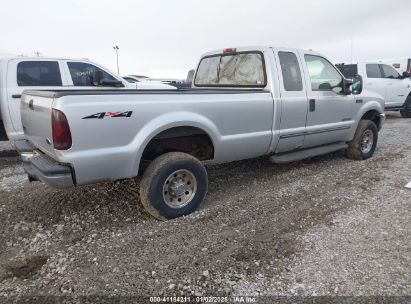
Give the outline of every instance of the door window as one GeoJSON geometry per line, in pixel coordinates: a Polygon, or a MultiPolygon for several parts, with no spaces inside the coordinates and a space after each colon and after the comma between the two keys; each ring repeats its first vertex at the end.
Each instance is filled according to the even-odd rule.
{"type": "Polygon", "coordinates": [[[392,67],[387,65],[383,65],[385,64],[381,65],[382,70],[385,78],[395,79],[399,79],[400,77],[399,73],[392,67]]]}
{"type": "Polygon", "coordinates": [[[117,80],[113,76],[104,71],[97,67],[91,64],[80,62],[69,62],[67,63],[74,86],[93,86],[93,72],[98,70],[102,72],[102,80],[117,80]]]}
{"type": "Polygon", "coordinates": [[[328,91],[332,90],[336,93],[340,93],[343,91],[342,86],[342,82],[343,78],[337,70],[330,62],[323,58],[319,56],[311,55],[305,55],[305,60],[307,64],[309,74],[311,82],[311,86],[313,91],[328,91]]]}
{"type": "Polygon", "coordinates": [[[17,82],[18,86],[62,86],[62,81],[58,62],[54,61],[24,61],[17,64],[17,82]]]}
{"type": "Polygon", "coordinates": [[[279,52],[278,55],[279,56],[282,73],[283,78],[284,88],[287,91],[301,91],[303,88],[302,84],[302,80],[300,68],[297,58],[295,54],[291,52],[279,52]]]}
{"type": "Polygon", "coordinates": [[[381,71],[378,64],[366,64],[366,68],[367,78],[382,78],[381,71]]]}

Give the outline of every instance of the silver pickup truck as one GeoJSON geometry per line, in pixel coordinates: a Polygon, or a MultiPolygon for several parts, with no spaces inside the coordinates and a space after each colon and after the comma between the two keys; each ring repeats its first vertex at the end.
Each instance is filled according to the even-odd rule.
{"type": "Polygon", "coordinates": [[[40,180],[52,186],[63,187],[132,178],[141,175],[139,189],[141,202],[149,213],[159,219],[171,219],[194,212],[206,196],[208,184],[204,163],[221,163],[267,155],[275,163],[286,163],[346,148],[346,155],[353,159],[366,159],[372,156],[377,144],[378,133],[384,121],[384,101],[380,95],[362,89],[362,80],[359,75],[348,81],[324,56],[314,52],[285,48],[259,47],[221,49],[205,54],[200,60],[195,75],[192,89],[175,91],[113,90],[71,90],[25,91],[22,97],[21,108],[22,122],[26,140],[15,142],[16,147],[20,153],[30,180],[40,180]]]}

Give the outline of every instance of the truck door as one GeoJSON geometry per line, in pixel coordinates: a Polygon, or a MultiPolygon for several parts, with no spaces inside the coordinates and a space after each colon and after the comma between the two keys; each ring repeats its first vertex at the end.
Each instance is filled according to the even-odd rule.
{"type": "Polygon", "coordinates": [[[60,71],[62,71],[61,63],[57,60],[37,59],[13,59],[8,62],[7,69],[7,100],[9,116],[14,130],[7,130],[10,136],[23,136],[23,131],[20,114],[20,102],[22,92],[27,89],[40,89],[42,90],[53,89],[64,86],[66,84],[65,80],[60,71]]]}
{"type": "Polygon", "coordinates": [[[308,109],[306,127],[306,135],[304,141],[304,147],[311,147],[336,142],[347,141],[354,125],[354,100],[353,95],[346,95],[343,91],[343,77],[336,67],[326,59],[316,54],[301,52],[302,57],[304,58],[305,64],[303,65],[306,77],[308,101],[308,109]]]}
{"type": "Polygon", "coordinates": [[[281,102],[281,108],[280,137],[279,142],[275,151],[277,153],[298,149],[302,147],[304,142],[306,118],[307,117],[308,101],[306,93],[305,83],[302,78],[301,63],[296,53],[289,50],[276,50],[274,55],[277,63],[277,70],[282,72],[279,74],[281,102]]]}
{"type": "Polygon", "coordinates": [[[379,64],[365,64],[365,70],[362,76],[364,77],[364,86],[366,89],[379,94],[384,97],[385,101],[387,100],[387,80],[383,78],[379,64]]]}
{"type": "Polygon", "coordinates": [[[392,67],[385,64],[380,64],[381,71],[387,86],[386,95],[386,107],[401,107],[404,103],[408,95],[409,91],[409,80],[405,80],[401,78],[400,74],[392,67]]]}

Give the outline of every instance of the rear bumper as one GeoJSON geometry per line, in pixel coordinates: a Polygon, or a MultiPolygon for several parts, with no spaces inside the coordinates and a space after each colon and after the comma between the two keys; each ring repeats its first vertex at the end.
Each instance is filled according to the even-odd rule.
{"type": "Polygon", "coordinates": [[[26,140],[21,140],[13,142],[23,162],[24,168],[29,177],[29,181],[39,180],[53,187],[62,188],[70,187],[75,185],[73,170],[69,164],[61,164],[51,159],[39,151],[26,140]]]}

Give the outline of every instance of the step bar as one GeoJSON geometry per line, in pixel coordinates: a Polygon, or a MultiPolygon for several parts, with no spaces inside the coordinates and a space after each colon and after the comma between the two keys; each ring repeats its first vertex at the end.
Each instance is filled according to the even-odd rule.
{"type": "Polygon", "coordinates": [[[345,143],[334,143],[332,144],[326,145],[307,149],[295,151],[296,152],[290,152],[274,155],[270,157],[270,161],[277,164],[283,164],[293,162],[312,157],[326,154],[337,151],[343,149],[345,149],[349,146],[345,143]]]}

